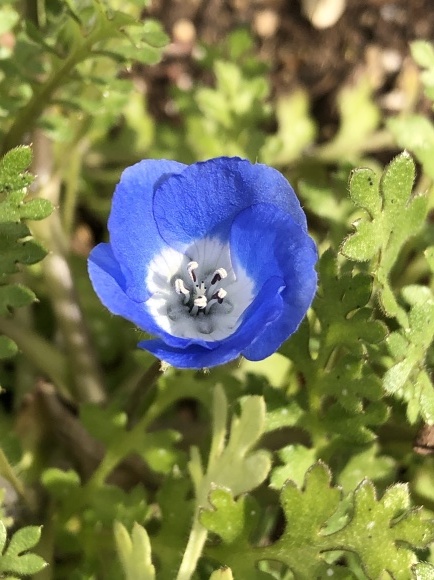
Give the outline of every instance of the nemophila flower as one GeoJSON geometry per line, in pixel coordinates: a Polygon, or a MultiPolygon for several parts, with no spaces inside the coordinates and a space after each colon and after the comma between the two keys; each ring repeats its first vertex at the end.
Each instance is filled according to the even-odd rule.
{"type": "Polygon", "coordinates": [[[125,170],[115,191],[109,222],[110,242],[96,245],[89,258],[90,279],[101,301],[112,313],[123,316],[157,338],[140,342],[138,346],[151,352],[161,360],[180,368],[203,368],[223,364],[241,355],[250,360],[260,360],[270,355],[296,330],[310,305],[316,290],[317,278],[314,268],[317,258],[316,247],[307,232],[305,215],[289,183],[276,169],[237,158],[222,157],[187,166],[174,161],[160,160],[144,160],[125,170]]]}

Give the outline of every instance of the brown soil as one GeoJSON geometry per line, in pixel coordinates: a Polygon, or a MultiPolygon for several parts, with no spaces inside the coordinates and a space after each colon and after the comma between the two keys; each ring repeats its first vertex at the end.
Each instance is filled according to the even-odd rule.
{"type": "Polygon", "coordinates": [[[202,74],[195,64],[194,49],[198,42],[217,46],[230,31],[241,26],[249,27],[256,42],[259,57],[269,64],[273,93],[289,92],[297,86],[303,86],[310,94],[314,114],[321,126],[332,122],[335,115],[335,97],[338,90],[363,70],[368,69],[380,104],[386,109],[399,110],[400,103],[396,93],[402,71],[409,63],[409,42],[415,39],[434,40],[434,0],[348,0],[344,13],[333,26],[325,29],[316,29],[302,13],[300,2],[295,0],[154,0],[146,13],[162,21],[172,40],[161,64],[145,72],[151,110],[161,118],[171,114],[167,106],[169,85],[187,86],[192,79],[197,79],[202,74]]]}

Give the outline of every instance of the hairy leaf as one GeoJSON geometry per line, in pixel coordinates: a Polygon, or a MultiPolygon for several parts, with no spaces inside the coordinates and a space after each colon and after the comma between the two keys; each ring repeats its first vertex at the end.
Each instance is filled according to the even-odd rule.
{"type": "Polygon", "coordinates": [[[249,541],[252,519],[244,515],[245,498],[234,503],[228,491],[218,490],[219,501],[213,503],[213,509],[202,513],[202,523],[222,538],[222,543],[208,548],[206,552],[210,557],[230,566],[235,576],[255,578],[256,563],[265,560],[276,561],[286,564],[298,580],[332,577],[343,578],[354,578],[352,571],[340,561],[340,567],[326,553],[356,554],[368,578],[380,578],[388,571],[393,578],[411,580],[413,571],[420,570],[420,574],[425,572],[424,566],[411,567],[418,562],[413,550],[425,547],[434,537],[434,522],[423,518],[420,510],[410,509],[408,487],[401,484],[393,485],[378,501],[373,483],[365,479],[349,497],[349,501],[343,497],[340,488],[331,485],[331,475],[325,464],[317,463],[307,471],[303,487],[299,489],[292,481],[286,484],[281,493],[281,503],[285,516],[285,529],[277,541],[265,547],[252,547],[249,541]],[[230,534],[224,527],[225,518],[229,520],[230,534]]]}
{"type": "MultiPolygon", "coordinates": [[[[7,276],[16,272],[19,264],[29,265],[41,261],[47,252],[36,242],[32,239],[30,230],[23,221],[27,219],[38,220],[45,218],[50,214],[53,208],[52,204],[46,200],[40,199],[26,199],[27,189],[33,178],[27,171],[32,156],[30,147],[17,147],[6,154],[0,161],[0,245],[1,249],[0,258],[0,316],[4,316],[12,312],[16,308],[25,306],[36,300],[35,294],[22,284],[7,284],[7,276]]],[[[10,340],[2,338],[0,346],[0,358],[4,358],[15,353],[10,340]]]]}
{"type": "Polygon", "coordinates": [[[33,553],[26,553],[30,550],[39,542],[41,533],[41,528],[34,526],[30,526],[22,528],[15,532],[5,550],[6,530],[3,523],[0,520],[0,544],[3,553],[0,556],[0,573],[10,573],[19,575],[20,577],[38,573],[47,565],[43,558],[33,553]]]}
{"type": "Polygon", "coordinates": [[[404,297],[411,307],[408,317],[408,326],[392,333],[388,338],[387,344],[394,363],[384,375],[383,386],[386,391],[407,403],[407,415],[410,422],[414,423],[420,415],[428,424],[434,424],[434,391],[432,383],[424,365],[426,354],[434,338],[434,298],[429,288],[418,286],[407,286],[402,292],[404,297]]]}
{"type": "Polygon", "coordinates": [[[412,196],[412,189],[415,176],[414,162],[408,153],[404,152],[393,160],[386,168],[380,181],[371,169],[357,169],[353,171],[350,181],[350,195],[355,203],[365,210],[369,217],[359,219],[354,224],[356,231],[343,242],[341,252],[351,260],[366,261],[372,260],[373,270],[380,292],[380,301],[386,314],[397,317],[401,324],[405,326],[407,321],[405,313],[398,304],[389,284],[389,275],[404,243],[422,227],[427,211],[427,199],[422,196],[412,196]]]}

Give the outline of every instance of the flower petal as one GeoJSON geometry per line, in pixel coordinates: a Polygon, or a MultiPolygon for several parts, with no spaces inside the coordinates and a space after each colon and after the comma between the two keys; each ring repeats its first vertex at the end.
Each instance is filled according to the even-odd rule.
{"type": "Polygon", "coordinates": [[[149,296],[144,282],[146,278],[147,267],[154,255],[160,251],[165,245],[160,235],[154,220],[152,205],[155,188],[170,176],[182,172],[186,166],[178,162],[165,160],[144,160],[128,168],[123,172],[115,191],[108,226],[110,233],[110,240],[113,251],[125,278],[127,292],[130,297],[137,301],[143,301],[149,296]]]}
{"type": "Polygon", "coordinates": [[[203,237],[217,234],[223,239],[227,239],[232,220],[239,212],[253,204],[265,202],[273,204],[285,212],[290,214],[295,222],[306,230],[306,219],[295,193],[286,179],[277,170],[261,164],[253,164],[246,160],[222,157],[191,165],[182,172],[171,176],[159,185],[155,192],[153,209],[156,222],[161,236],[170,246],[179,249],[203,237]]]}
{"type": "MultiPolygon", "coordinates": [[[[199,341],[175,337],[161,329],[150,314],[144,302],[140,303],[132,300],[124,291],[125,279],[115,258],[110,244],[99,244],[92,251],[89,257],[88,264],[89,275],[94,289],[104,306],[114,314],[119,315],[132,322],[141,329],[147,332],[158,336],[171,346],[185,348],[199,341]]],[[[198,344],[205,344],[204,340],[198,344]]]]}
{"type": "Polygon", "coordinates": [[[279,276],[285,280],[285,287],[282,294],[284,306],[280,317],[258,334],[256,340],[243,351],[243,355],[250,360],[261,360],[276,351],[283,341],[295,332],[305,315],[314,297],[317,286],[317,275],[314,267],[317,260],[317,251],[314,243],[304,229],[294,222],[291,216],[269,204],[259,204],[250,207],[241,212],[233,222],[230,237],[231,257],[235,272],[240,265],[260,288],[271,276],[279,276]]]}
{"type": "Polygon", "coordinates": [[[266,282],[256,298],[246,311],[243,322],[234,334],[226,339],[212,343],[213,349],[208,349],[196,344],[192,344],[186,348],[175,348],[160,340],[151,340],[139,342],[138,346],[152,353],[162,360],[178,368],[190,368],[199,369],[224,364],[238,357],[243,350],[254,341],[263,328],[273,327],[273,322],[281,316],[283,305],[281,294],[284,284],[281,278],[273,277],[266,282]]]}

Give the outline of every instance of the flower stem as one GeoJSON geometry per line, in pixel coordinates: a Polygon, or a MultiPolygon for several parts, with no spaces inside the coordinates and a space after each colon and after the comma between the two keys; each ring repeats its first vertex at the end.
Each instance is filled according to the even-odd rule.
{"type": "MultiPolygon", "coordinates": [[[[193,451],[190,466],[190,474],[193,475],[193,469],[196,476],[192,478],[195,485],[196,497],[196,506],[194,518],[187,545],[178,573],[176,580],[190,580],[195,570],[207,538],[207,531],[199,521],[200,508],[206,505],[209,492],[210,492],[212,483],[209,478],[203,474],[201,479],[198,483],[199,474],[201,469],[197,462],[200,461],[199,454],[196,459],[193,451]]],[[[213,398],[213,419],[212,440],[207,469],[209,473],[223,452],[226,435],[227,409],[227,399],[224,391],[222,387],[216,385],[213,398]]]]}
{"type": "Polygon", "coordinates": [[[207,536],[207,531],[200,523],[198,519],[199,512],[197,511],[194,518],[194,522],[190,533],[186,549],[177,575],[176,580],[190,580],[196,568],[197,563],[201,555],[207,536]]]}

